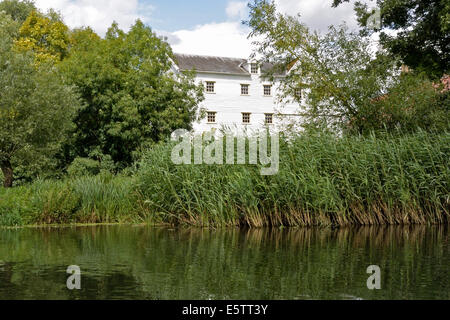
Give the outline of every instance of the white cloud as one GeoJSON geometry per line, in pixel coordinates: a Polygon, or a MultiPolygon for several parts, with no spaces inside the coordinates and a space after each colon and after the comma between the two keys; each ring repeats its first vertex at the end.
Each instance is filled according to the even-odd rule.
{"type": "MultiPolygon", "coordinates": [[[[345,21],[350,29],[356,29],[357,27],[356,15],[353,9],[353,2],[344,2],[336,8],[332,8],[332,0],[275,0],[279,11],[286,14],[295,15],[299,13],[301,15],[300,20],[313,30],[326,31],[330,25],[338,25],[345,21]]],[[[361,0],[359,1],[367,3],[371,6],[375,6],[373,0],[361,0]]]]}
{"type": "Polygon", "coordinates": [[[35,0],[36,6],[45,11],[51,8],[61,12],[65,23],[72,28],[86,26],[91,26],[99,35],[104,35],[113,22],[116,21],[122,29],[128,29],[138,18],[148,23],[149,19],[154,7],[150,5],[141,5],[138,0],[98,0],[94,1],[90,0],[35,0]]]}
{"type": "Polygon", "coordinates": [[[229,19],[243,19],[248,15],[248,11],[247,2],[245,1],[233,1],[229,2],[226,8],[226,13],[229,19]]]}
{"type": "MultiPolygon", "coordinates": [[[[214,23],[197,26],[190,30],[182,30],[172,33],[173,37],[172,42],[169,36],[169,41],[172,45],[174,51],[180,53],[241,57],[248,57],[251,53],[251,41],[246,38],[250,30],[239,22],[246,18],[248,14],[247,1],[229,1],[226,9],[226,13],[229,21],[222,23],[214,23]]],[[[331,8],[332,0],[276,0],[277,7],[280,12],[292,15],[301,14],[301,21],[305,23],[313,29],[317,29],[325,32],[330,24],[339,24],[346,21],[350,28],[357,28],[355,16],[352,3],[345,3],[337,8],[331,8]]]]}
{"type": "Polygon", "coordinates": [[[191,30],[182,30],[172,33],[180,41],[177,43],[172,43],[173,51],[179,53],[207,55],[215,55],[229,57],[238,57],[247,58],[251,53],[251,47],[250,42],[247,38],[249,30],[238,22],[226,22],[222,23],[216,23],[200,25],[191,30]]]}
{"type": "MultiPolygon", "coordinates": [[[[247,1],[230,0],[226,8],[227,21],[220,23],[210,23],[196,26],[191,29],[180,30],[173,32],[161,31],[157,33],[167,36],[175,52],[183,53],[240,57],[248,57],[251,53],[251,44],[247,37],[250,30],[239,22],[248,16],[247,1]]],[[[65,21],[71,28],[85,26],[90,26],[99,34],[103,36],[114,20],[118,23],[121,28],[127,30],[138,18],[151,26],[151,17],[155,8],[151,5],[145,5],[142,0],[35,0],[37,7],[44,10],[53,8],[61,12],[65,21]]],[[[301,20],[312,28],[325,31],[330,24],[338,24],[345,20],[351,28],[356,28],[356,23],[353,8],[353,4],[345,3],[337,8],[331,8],[332,0],[276,0],[278,7],[281,12],[293,15],[301,12],[301,20]]]]}
{"type": "Polygon", "coordinates": [[[226,8],[227,22],[219,23],[211,23],[197,26],[189,30],[180,30],[172,33],[172,40],[169,36],[169,42],[172,46],[174,52],[180,53],[191,54],[208,55],[245,58],[249,57],[252,52],[251,47],[251,41],[246,38],[250,31],[247,26],[242,25],[241,20],[245,19],[248,15],[247,1],[229,1],[226,8]]]}

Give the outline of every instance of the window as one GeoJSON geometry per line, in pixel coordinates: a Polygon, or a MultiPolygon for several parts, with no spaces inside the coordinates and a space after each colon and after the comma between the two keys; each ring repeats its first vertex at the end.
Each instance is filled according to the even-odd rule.
{"type": "Polygon", "coordinates": [[[210,123],[215,123],[216,121],[216,112],[207,112],[207,122],[210,123]]]}
{"type": "Polygon", "coordinates": [[[271,90],[272,86],[270,85],[264,85],[264,96],[271,96],[271,90]]]}
{"type": "Polygon", "coordinates": [[[255,63],[251,63],[251,73],[253,74],[257,74],[258,72],[258,65],[255,63]]]}
{"type": "Polygon", "coordinates": [[[241,84],[241,95],[249,95],[249,85],[247,84],[241,84]]]}
{"type": "Polygon", "coordinates": [[[296,88],[295,91],[295,97],[298,99],[302,99],[302,89],[300,88],[296,88]]]}
{"type": "Polygon", "coordinates": [[[248,113],[242,113],[242,122],[245,124],[249,124],[250,122],[250,115],[252,114],[248,113]]]}
{"type": "Polygon", "coordinates": [[[206,92],[210,93],[214,93],[215,91],[215,82],[208,82],[210,81],[206,82],[206,92]]]}
{"type": "Polygon", "coordinates": [[[273,124],[273,114],[266,113],[265,116],[265,123],[268,124],[273,124]]]}

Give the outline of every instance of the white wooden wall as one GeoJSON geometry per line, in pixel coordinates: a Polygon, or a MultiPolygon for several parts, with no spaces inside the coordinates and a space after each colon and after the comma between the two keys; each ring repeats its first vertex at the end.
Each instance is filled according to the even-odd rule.
{"type": "Polygon", "coordinates": [[[237,128],[241,130],[253,131],[265,126],[265,113],[274,113],[274,124],[268,126],[274,128],[279,128],[288,123],[299,121],[299,117],[284,116],[282,121],[276,114],[295,114],[299,112],[299,104],[293,104],[281,105],[277,103],[277,83],[272,84],[272,94],[270,97],[264,96],[263,87],[265,84],[270,85],[271,83],[260,78],[259,74],[245,75],[215,74],[211,73],[197,73],[197,82],[201,82],[206,86],[207,81],[215,81],[215,93],[209,93],[205,91],[205,99],[200,106],[208,111],[216,112],[216,123],[212,124],[208,123],[206,117],[193,124],[195,132],[211,131],[213,128],[220,129],[224,127],[237,128]],[[250,124],[242,124],[242,112],[251,114],[250,124]],[[249,95],[241,95],[241,84],[249,84],[249,95]]]}

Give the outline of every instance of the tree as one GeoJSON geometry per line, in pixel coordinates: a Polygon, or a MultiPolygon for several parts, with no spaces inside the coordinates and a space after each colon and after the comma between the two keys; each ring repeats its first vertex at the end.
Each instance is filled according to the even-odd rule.
{"type": "MultiPolygon", "coordinates": [[[[394,73],[394,62],[380,55],[375,59],[369,40],[348,31],[345,26],[335,27],[330,27],[329,32],[323,35],[311,31],[296,17],[277,13],[275,4],[264,1],[255,1],[254,5],[250,6],[250,19],[247,23],[252,29],[250,36],[260,40],[254,41],[258,54],[275,66],[273,72],[278,72],[290,69],[286,76],[281,82],[281,89],[282,93],[279,98],[283,100],[295,96],[295,89],[302,89],[306,101],[300,111],[308,125],[323,126],[340,130],[346,130],[350,121],[360,124],[368,117],[368,113],[372,111],[367,108],[374,99],[387,93],[388,84],[394,73]]],[[[352,128],[359,132],[363,130],[362,126],[352,128]]]]}
{"type": "MultiPolygon", "coordinates": [[[[377,0],[376,3],[381,15],[381,27],[380,42],[391,54],[400,56],[405,64],[418,71],[422,71],[434,78],[439,78],[443,75],[450,72],[450,4],[449,0],[377,0]],[[397,31],[396,36],[388,33],[393,30],[397,31]]],[[[355,8],[362,31],[366,34],[373,32],[368,26],[367,20],[375,12],[366,4],[356,0],[355,8]]],[[[335,7],[351,0],[334,0],[333,5],[335,7]]]]}
{"type": "Polygon", "coordinates": [[[52,11],[50,11],[48,15],[44,15],[36,10],[31,12],[20,28],[19,33],[19,38],[14,42],[17,49],[24,51],[32,51],[35,55],[38,62],[58,62],[64,59],[68,53],[70,42],[69,28],[64,24],[58,14],[52,11]]]}
{"type": "Polygon", "coordinates": [[[14,179],[14,164],[26,162],[31,165],[49,165],[52,161],[52,156],[58,149],[71,123],[71,117],[79,104],[77,97],[71,88],[63,83],[61,77],[55,68],[48,64],[43,64],[38,67],[34,66],[35,57],[30,53],[19,53],[13,49],[13,38],[10,32],[17,23],[13,21],[9,15],[0,12],[0,165],[4,178],[4,187],[12,187],[14,179]]]}
{"type": "Polygon", "coordinates": [[[402,74],[394,80],[390,87],[387,95],[379,97],[370,105],[371,111],[370,115],[373,119],[366,120],[356,126],[363,126],[370,124],[369,130],[382,130],[393,131],[398,130],[404,133],[413,132],[419,129],[426,131],[444,132],[450,130],[450,103],[449,94],[450,92],[442,89],[442,84],[434,83],[427,78],[426,75],[420,74],[418,75],[410,72],[402,74]]]}
{"type": "Polygon", "coordinates": [[[110,155],[117,165],[124,167],[132,163],[135,154],[141,147],[150,145],[168,137],[174,129],[183,128],[190,129],[195,116],[198,105],[202,98],[201,86],[196,86],[192,75],[176,75],[171,72],[172,63],[170,59],[172,55],[169,45],[158,38],[142,22],[137,21],[127,34],[114,25],[108,30],[105,39],[101,39],[88,29],[76,31],[74,36],[76,40],[69,57],[60,66],[67,77],[77,88],[85,105],[78,112],[75,119],[76,128],[71,147],[66,149],[75,151],[67,156],[68,160],[78,157],[86,158],[91,157],[101,159],[103,155],[110,155]]]}
{"type": "Polygon", "coordinates": [[[37,10],[33,2],[28,0],[21,1],[19,0],[4,0],[0,2],[0,12],[3,11],[7,14],[10,15],[13,20],[17,22],[21,25],[26,19],[32,11],[37,10]]]}
{"type": "Polygon", "coordinates": [[[448,121],[436,121],[442,116],[449,115],[443,105],[437,105],[438,94],[432,83],[416,73],[411,73],[407,76],[402,75],[397,66],[396,60],[382,51],[374,52],[370,40],[366,37],[349,32],[345,26],[330,27],[327,34],[319,34],[311,31],[295,17],[278,13],[274,2],[256,1],[250,8],[250,19],[247,23],[252,29],[250,36],[256,38],[255,44],[259,55],[275,66],[271,73],[290,70],[281,82],[280,100],[292,99],[297,88],[303,89],[306,102],[301,107],[301,113],[306,120],[305,126],[326,127],[342,132],[364,134],[377,130],[392,130],[401,129],[407,131],[412,131],[418,128],[430,129],[435,125],[442,129],[448,121]]]}

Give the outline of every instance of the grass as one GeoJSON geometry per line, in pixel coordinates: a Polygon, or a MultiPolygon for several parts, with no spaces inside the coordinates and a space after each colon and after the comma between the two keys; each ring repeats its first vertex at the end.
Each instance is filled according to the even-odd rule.
{"type": "Polygon", "coordinates": [[[450,174],[449,162],[450,154],[450,134],[444,133],[437,135],[420,133],[399,137],[388,136],[380,137],[350,137],[338,138],[328,134],[300,136],[289,141],[280,139],[280,169],[278,174],[273,176],[260,176],[260,166],[244,165],[174,165],[170,158],[173,144],[161,144],[146,153],[139,164],[139,169],[133,177],[105,175],[57,181],[39,181],[27,186],[18,187],[8,190],[0,189],[0,225],[11,226],[34,224],[100,223],[140,223],[144,222],[209,227],[241,226],[260,227],[271,226],[275,227],[418,224],[440,224],[449,222],[450,194],[449,190],[450,174]]]}
{"type": "Polygon", "coordinates": [[[137,176],[141,196],[146,199],[147,210],[161,221],[177,224],[187,224],[199,226],[226,226],[245,225],[253,227],[276,226],[358,225],[407,224],[436,224],[448,221],[450,198],[449,188],[450,172],[449,166],[450,150],[450,134],[433,135],[420,133],[401,137],[354,137],[337,138],[331,135],[301,136],[289,142],[285,140],[280,142],[280,172],[273,176],[261,176],[259,167],[244,165],[186,165],[176,166],[169,159],[171,145],[162,145],[148,153],[144,158],[137,176]]]}
{"type": "Polygon", "coordinates": [[[48,181],[38,181],[30,185],[9,189],[0,189],[0,225],[7,226],[16,226],[36,224],[60,224],[83,223],[134,223],[143,221],[136,204],[138,203],[137,198],[133,193],[132,178],[128,177],[113,176],[109,174],[107,175],[91,176],[59,181],[52,180],[48,181]]]}

